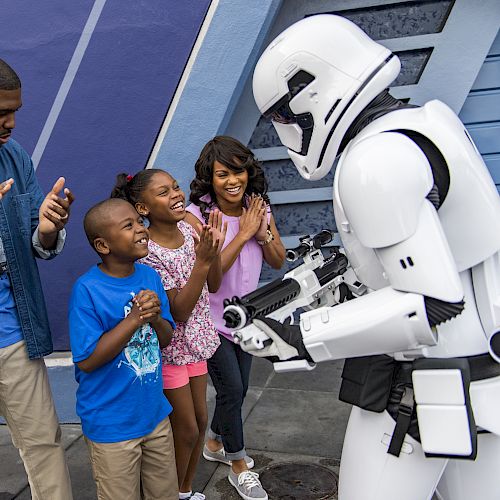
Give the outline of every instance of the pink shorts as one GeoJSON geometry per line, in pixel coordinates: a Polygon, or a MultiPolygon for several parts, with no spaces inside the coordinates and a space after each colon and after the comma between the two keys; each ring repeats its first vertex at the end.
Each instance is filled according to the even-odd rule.
{"type": "Polygon", "coordinates": [[[201,362],[192,363],[185,365],[179,365],[163,364],[162,367],[163,389],[174,389],[182,387],[188,384],[190,378],[207,374],[208,371],[207,366],[207,361],[199,361],[201,362]]]}

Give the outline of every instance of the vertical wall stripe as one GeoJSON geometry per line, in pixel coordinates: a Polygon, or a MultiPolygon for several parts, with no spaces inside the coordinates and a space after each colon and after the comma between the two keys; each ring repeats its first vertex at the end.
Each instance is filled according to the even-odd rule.
{"type": "Polygon", "coordinates": [[[32,159],[35,170],[38,166],[40,161],[65,101],[84,55],[101,14],[107,0],[95,0],[94,4],[88,18],[72,57],[48,116],[32,155],[32,159]]]}
{"type": "Polygon", "coordinates": [[[153,168],[160,149],[181,97],[200,49],[202,45],[219,3],[219,0],[212,0],[189,58],[176,91],[168,110],[166,116],[147,162],[146,168],[153,168]]]}

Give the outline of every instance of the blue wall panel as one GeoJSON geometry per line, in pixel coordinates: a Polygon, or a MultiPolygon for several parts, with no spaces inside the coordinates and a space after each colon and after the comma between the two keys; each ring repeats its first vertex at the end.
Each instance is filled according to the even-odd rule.
{"type": "Polygon", "coordinates": [[[491,89],[498,88],[500,81],[500,56],[489,56],[484,63],[477,77],[471,90],[487,89],[491,89]]]}
{"type": "MultiPolygon", "coordinates": [[[[490,122],[497,121],[500,117],[500,88],[489,90],[483,90],[469,94],[460,113],[460,116],[463,122],[468,124],[490,122]]],[[[496,82],[498,87],[500,85],[500,77],[496,82]]]]}
{"type": "Polygon", "coordinates": [[[494,122],[492,123],[488,123],[471,125],[467,125],[468,130],[482,156],[500,152],[500,122],[494,122]]]}
{"type": "Polygon", "coordinates": [[[463,106],[459,116],[465,124],[472,138],[476,144],[495,182],[500,190],[500,31],[494,41],[468,96],[463,106]]]}
{"type": "Polygon", "coordinates": [[[495,184],[500,185],[500,154],[492,154],[490,155],[483,155],[483,158],[491,174],[495,184]]]}
{"type": "MultiPolygon", "coordinates": [[[[64,175],[76,197],[68,230],[68,240],[64,253],[54,261],[40,264],[56,348],[65,350],[69,347],[66,321],[68,296],[74,280],[98,259],[85,240],[81,220],[89,207],[109,195],[117,173],[124,171],[133,173],[144,167],[192,48],[209,4],[210,0],[151,0],[133,1],[107,0],[41,160],[37,173],[44,190],[49,190],[57,176],[64,175]]],[[[48,2],[36,2],[21,0],[2,9],[3,33],[9,25],[8,50],[1,53],[23,77],[24,103],[14,136],[31,154],[94,2],[55,0],[48,2]]]]}

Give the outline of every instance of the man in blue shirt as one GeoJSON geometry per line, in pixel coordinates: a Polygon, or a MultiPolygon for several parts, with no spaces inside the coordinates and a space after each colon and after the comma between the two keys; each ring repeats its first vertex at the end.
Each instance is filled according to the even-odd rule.
{"type": "Polygon", "coordinates": [[[61,433],[53,402],[43,357],[52,352],[51,334],[35,257],[50,259],[60,252],[64,244],[65,230],[73,197],[68,188],[64,189],[64,199],[58,195],[64,188],[65,178],[59,178],[48,195],[44,197],[36,178],[30,156],[10,137],[15,124],[15,113],[21,106],[21,83],[17,75],[7,63],[0,59],[0,414],[4,416],[12,436],[13,443],[18,448],[27,473],[33,500],[72,500],[69,475],[60,438],[61,433]]]}

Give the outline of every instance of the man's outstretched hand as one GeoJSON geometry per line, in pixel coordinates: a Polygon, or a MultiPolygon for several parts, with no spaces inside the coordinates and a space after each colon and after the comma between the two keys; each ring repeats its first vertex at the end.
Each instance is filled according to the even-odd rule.
{"type": "Polygon", "coordinates": [[[64,188],[65,181],[65,177],[60,177],[55,183],[51,190],[47,195],[41,205],[39,211],[39,233],[40,237],[55,235],[64,228],[69,218],[70,210],[70,206],[74,200],[74,196],[68,188],[64,188]],[[64,189],[65,198],[60,197],[59,193],[64,189]]]}

